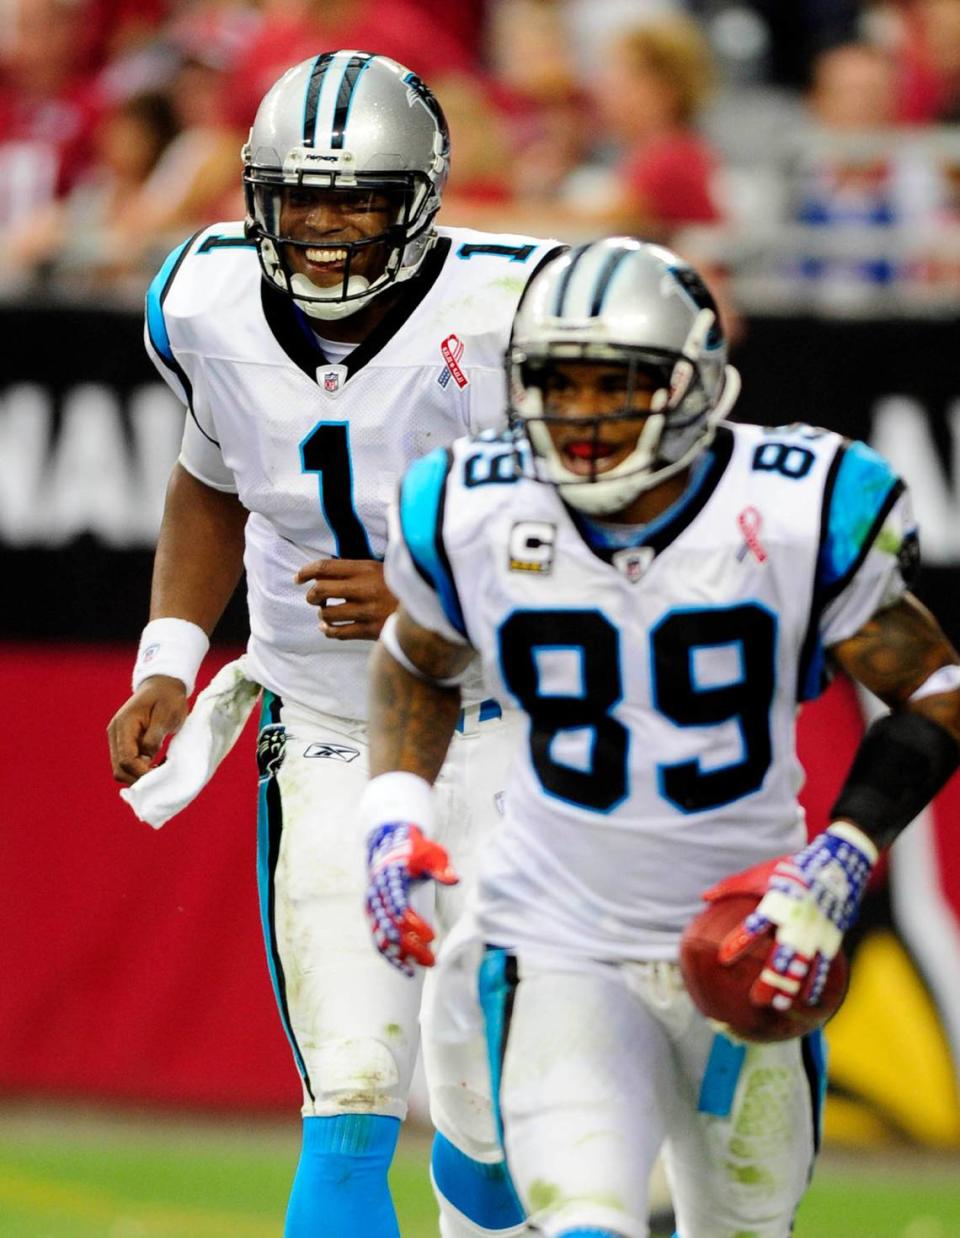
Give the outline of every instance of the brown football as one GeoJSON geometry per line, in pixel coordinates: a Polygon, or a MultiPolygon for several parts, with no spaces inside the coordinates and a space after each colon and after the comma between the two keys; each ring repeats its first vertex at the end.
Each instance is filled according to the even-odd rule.
{"type": "Polygon", "coordinates": [[[775,1042],[801,1036],[823,1025],[837,1010],[845,995],[848,979],[848,964],[842,949],[834,959],[819,1003],[813,1006],[801,1004],[785,1013],[754,1005],[749,998],[750,988],[760,972],[771,946],[769,934],[754,942],[746,954],[731,965],[721,965],[717,959],[719,946],[730,930],[754,910],[760,900],[755,895],[738,893],[725,896],[709,904],[688,926],[681,939],[680,964],[686,986],[694,1002],[703,1014],[728,1025],[735,1034],[744,1039],[761,1042],[775,1042]]]}

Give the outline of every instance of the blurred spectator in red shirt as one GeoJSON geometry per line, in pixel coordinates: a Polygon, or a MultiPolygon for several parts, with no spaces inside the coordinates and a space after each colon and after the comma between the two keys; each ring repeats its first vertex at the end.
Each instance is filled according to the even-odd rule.
{"type": "Polygon", "coordinates": [[[84,7],[80,0],[16,0],[0,55],[0,227],[6,228],[68,191],[89,163],[92,133],[99,111],[95,88],[82,71],[84,7]]]}
{"type": "Polygon", "coordinates": [[[4,277],[20,287],[33,282],[45,289],[53,281],[60,291],[91,292],[114,280],[118,272],[128,270],[132,257],[127,241],[142,225],[144,198],[150,195],[150,179],[177,132],[177,121],[167,96],[161,94],[146,94],[132,98],[101,120],[93,136],[97,162],[64,199],[51,204],[20,226],[8,232],[3,251],[4,277]]]}
{"type": "Polygon", "coordinates": [[[488,31],[488,50],[498,96],[505,109],[510,145],[510,177],[514,194],[521,201],[529,199],[556,201],[568,178],[587,157],[593,132],[591,104],[580,84],[568,29],[560,6],[540,0],[503,0],[492,9],[488,31]]]}
{"type": "Polygon", "coordinates": [[[616,168],[617,180],[616,195],[606,208],[607,219],[625,230],[667,240],[680,225],[717,223],[721,217],[710,185],[716,159],[704,138],[694,129],[697,114],[712,88],[714,76],[712,58],[704,38],[692,20],[680,16],[663,18],[623,35],[611,48],[603,71],[596,84],[599,107],[609,133],[624,152],[616,168]]]}
{"type": "Polygon", "coordinates": [[[118,56],[130,54],[133,50],[154,38],[174,4],[167,0],[83,0],[82,7],[84,12],[79,59],[85,70],[95,72],[118,56]]]}
{"type": "Polygon", "coordinates": [[[953,122],[960,120],[960,0],[912,0],[900,8],[901,30],[897,52],[900,65],[897,118],[904,123],[953,122]]]}
{"type": "Polygon", "coordinates": [[[325,50],[345,48],[376,52],[392,57],[418,73],[431,85],[440,75],[470,70],[474,58],[454,37],[408,0],[265,0],[262,25],[235,67],[225,92],[231,123],[245,130],[250,126],[261,98],[285,69],[325,50]]]}

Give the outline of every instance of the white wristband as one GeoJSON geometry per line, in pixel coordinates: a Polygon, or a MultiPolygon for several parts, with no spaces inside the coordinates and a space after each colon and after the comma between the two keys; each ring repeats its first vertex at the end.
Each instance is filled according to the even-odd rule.
{"type": "Polygon", "coordinates": [[[382,825],[392,822],[406,822],[417,825],[425,835],[431,836],[433,832],[434,804],[433,789],[430,783],[422,777],[406,771],[390,771],[372,778],[366,785],[359,804],[359,813],[365,837],[382,825]]]}
{"type": "Polygon", "coordinates": [[[393,658],[397,662],[415,678],[440,688],[451,688],[460,686],[469,669],[469,663],[459,674],[446,678],[436,678],[426,673],[416,666],[403,650],[396,632],[397,620],[397,612],[393,611],[387,618],[378,638],[393,658]]]}
{"type": "Polygon", "coordinates": [[[878,850],[875,843],[860,829],[850,822],[842,820],[832,823],[828,828],[827,833],[841,838],[862,852],[872,866],[878,861],[878,850]]]}
{"type": "Polygon", "coordinates": [[[143,630],[132,678],[132,687],[135,692],[147,678],[157,675],[168,676],[182,680],[188,697],[193,693],[198,671],[209,647],[209,639],[201,627],[189,621],[172,616],[150,621],[143,630]]]}
{"type": "Polygon", "coordinates": [[[934,672],[907,698],[911,701],[918,701],[930,696],[951,692],[960,687],[960,666],[953,664],[947,664],[934,672]]]}

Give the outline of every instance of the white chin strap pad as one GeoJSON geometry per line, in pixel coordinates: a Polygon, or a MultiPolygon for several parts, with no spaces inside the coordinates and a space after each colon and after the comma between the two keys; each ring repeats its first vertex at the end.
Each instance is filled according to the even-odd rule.
{"type": "Polygon", "coordinates": [[[295,272],[290,279],[291,290],[298,306],[309,316],[322,319],[346,318],[364,307],[377,294],[363,295],[371,286],[364,276],[352,275],[347,282],[346,296],[352,299],[343,299],[343,289],[341,285],[329,288],[319,287],[303,274],[295,272]]]}

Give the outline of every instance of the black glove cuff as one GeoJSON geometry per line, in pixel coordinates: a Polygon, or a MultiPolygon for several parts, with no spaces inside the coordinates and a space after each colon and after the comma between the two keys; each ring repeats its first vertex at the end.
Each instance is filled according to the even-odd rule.
{"type": "Polygon", "coordinates": [[[842,818],[853,821],[882,849],[890,845],[899,834],[930,802],[960,765],[960,749],[951,734],[942,726],[915,712],[904,710],[880,718],[869,727],[862,740],[842,790],[831,811],[831,820],[842,818]]]}

